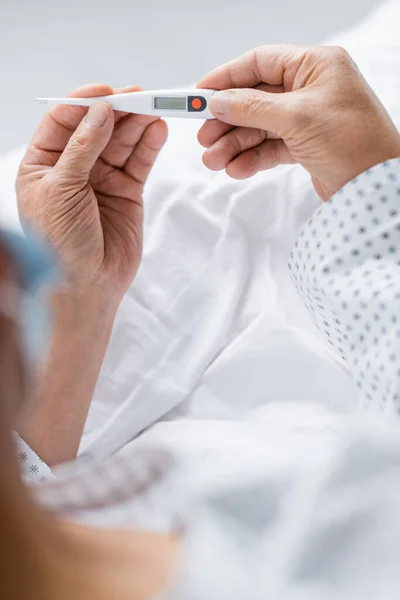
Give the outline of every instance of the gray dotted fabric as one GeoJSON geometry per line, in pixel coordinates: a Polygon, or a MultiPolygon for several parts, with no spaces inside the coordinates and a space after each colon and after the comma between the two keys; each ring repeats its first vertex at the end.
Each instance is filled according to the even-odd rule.
{"type": "Polygon", "coordinates": [[[348,184],[318,210],[305,227],[293,250],[289,265],[291,276],[304,303],[313,316],[318,327],[325,332],[328,341],[347,364],[360,391],[360,398],[363,405],[389,414],[400,410],[400,158],[380,164],[369,170],[348,184]]]}
{"type": "Polygon", "coordinates": [[[36,453],[15,433],[18,457],[22,473],[27,480],[31,483],[38,484],[45,483],[53,479],[54,475],[52,471],[36,453]]]}

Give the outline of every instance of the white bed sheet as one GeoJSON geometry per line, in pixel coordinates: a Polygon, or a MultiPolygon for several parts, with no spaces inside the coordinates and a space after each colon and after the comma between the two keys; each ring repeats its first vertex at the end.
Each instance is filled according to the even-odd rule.
{"type": "MultiPolygon", "coordinates": [[[[97,387],[82,441],[81,453],[101,457],[120,448],[156,422],[165,421],[147,435],[177,444],[191,452],[207,447],[207,427],[176,430],[176,421],[255,420],[263,410],[267,421],[278,420],[283,427],[294,414],[293,429],[301,423],[299,411],[305,410],[307,424],[313,422],[317,431],[321,413],[328,420],[355,408],[356,391],[345,370],[319,335],[288,280],[286,263],[291,247],[303,224],[319,203],[306,174],[296,166],[263,173],[246,182],[233,181],[223,173],[211,173],[201,163],[202,150],[196,140],[197,123],[170,120],[170,140],[158,160],[145,191],[145,252],[142,266],[118,313],[111,342],[97,387]]],[[[400,3],[392,2],[356,28],[334,40],[349,49],[399,126],[400,122],[400,40],[398,36],[400,3]]],[[[17,165],[23,152],[19,149],[5,157],[0,164],[0,219],[10,225],[18,227],[13,187],[17,165]]],[[[224,439],[229,438],[235,445],[235,434],[224,439]]]]}
{"type": "MultiPolygon", "coordinates": [[[[94,524],[126,524],[157,529],[169,528],[180,507],[191,507],[178,586],[172,590],[171,598],[243,599],[260,597],[260,590],[268,590],[268,597],[288,600],[397,599],[399,539],[398,496],[399,430],[375,432],[360,419],[358,430],[350,428],[348,414],[354,410],[356,392],[345,370],[320,338],[287,280],[286,259],[301,226],[318,203],[307,176],[299,168],[285,168],[261,174],[249,182],[233,182],[222,174],[211,174],[200,165],[201,150],[195,142],[195,124],[175,122],[171,124],[171,136],[146,189],[145,255],[140,273],[120,309],[87,424],[81,452],[101,457],[123,446],[146,428],[146,433],[125,446],[124,453],[148,445],[164,445],[184,461],[177,480],[166,480],[123,505],[76,516],[94,524]],[[240,544],[247,520],[265,498],[272,515],[260,542],[240,544]],[[223,502],[218,510],[219,495],[232,497],[247,487],[250,491],[245,519],[229,520],[223,502]],[[185,494],[210,498],[203,504],[186,499],[185,494]]],[[[400,126],[400,2],[392,2],[352,31],[335,40],[348,48],[400,126]]],[[[21,151],[16,151],[0,163],[0,218],[18,227],[13,196],[13,180],[21,151]]]]}
{"type": "MultiPolygon", "coordinates": [[[[303,224],[319,202],[305,173],[297,166],[260,174],[248,182],[232,181],[223,173],[210,173],[201,163],[201,149],[196,140],[197,122],[171,121],[169,140],[146,189],[145,255],[141,270],[121,309],[87,426],[83,448],[96,454],[114,449],[157,420],[196,419],[252,419],[266,404],[268,413],[284,411],[283,423],[288,421],[286,406],[315,405],[314,414],[317,423],[317,406],[323,405],[328,413],[355,408],[356,392],[347,374],[316,331],[287,278],[287,257],[303,224]]],[[[394,2],[379,11],[354,30],[339,36],[337,41],[349,49],[395,120],[400,126],[399,79],[400,48],[397,25],[400,19],[399,2],[394,2]]],[[[180,445],[195,447],[195,438],[204,438],[204,427],[195,437],[193,430],[180,445]]],[[[162,425],[163,435],[175,425],[162,425]]],[[[176,431],[170,439],[179,437],[176,431]]]]}

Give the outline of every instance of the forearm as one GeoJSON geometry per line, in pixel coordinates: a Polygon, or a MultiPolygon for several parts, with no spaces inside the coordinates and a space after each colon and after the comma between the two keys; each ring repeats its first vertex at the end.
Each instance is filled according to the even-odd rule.
{"type": "Polygon", "coordinates": [[[98,294],[87,292],[80,295],[61,294],[54,298],[53,305],[54,310],[53,335],[46,358],[38,374],[34,393],[27,401],[18,414],[17,430],[20,435],[49,466],[70,460],[76,457],[93,393],[108,344],[116,309],[112,307],[98,294]]]}

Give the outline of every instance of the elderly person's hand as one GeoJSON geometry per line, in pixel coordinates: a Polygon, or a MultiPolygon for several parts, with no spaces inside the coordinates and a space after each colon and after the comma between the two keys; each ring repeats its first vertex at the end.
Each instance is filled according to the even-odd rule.
{"type": "MultiPolygon", "coordinates": [[[[142,197],[143,187],[160,149],[166,141],[167,133],[166,123],[153,117],[112,112],[108,104],[100,102],[88,109],[82,107],[68,106],[57,106],[48,112],[38,129],[21,164],[17,184],[19,208],[22,218],[30,222],[49,240],[65,269],[71,289],[76,293],[91,287],[117,306],[136,273],[140,262],[142,245],[142,220],[143,216],[142,197]]],[[[100,96],[112,94],[114,90],[104,85],[92,85],[76,90],[72,96],[100,96]]],[[[134,91],[140,88],[126,88],[123,92],[134,91]]]]}
{"type": "Polygon", "coordinates": [[[205,123],[199,133],[199,142],[207,148],[203,158],[205,165],[214,170],[225,170],[233,178],[248,178],[260,171],[285,163],[299,163],[311,174],[316,191],[324,200],[329,199],[344,184],[374,165],[400,155],[400,136],[384,108],[364,79],[347,52],[340,48],[328,47],[265,46],[252,50],[240,58],[217,68],[199,82],[198,87],[227,90],[214,95],[209,104],[210,109],[218,120],[205,123]]]}
{"type": "MultiPolygon", "coordinates": [[[[88,109],[72,106],[58,106],[49,111],[40,125],[21,164],[17,182],[17,193],[21,217],[48,240],[64,270],[63,284],[52,297],[53,331],[49,346],[40,366],[36,387],[19,414],[18,431],[28,444],[50,465],[70,460],[76,456],[95,385],[108,344],[116,311],[139,266],[142,247],[143,187],[156,158],[167,137],[166,123],[157,118],[113,112],[108,104],[100,102],[88,109]]],[[[75,91],[76,96],[99,96],[112,94],[114,90],[104,85],[91,85],[75,91]]],[[[124,92],[133,91],[139,88],[126,88],[124,92]]]]}

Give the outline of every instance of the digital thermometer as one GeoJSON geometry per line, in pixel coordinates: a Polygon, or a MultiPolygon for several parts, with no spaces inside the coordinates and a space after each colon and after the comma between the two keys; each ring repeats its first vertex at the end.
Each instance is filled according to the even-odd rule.
{"type": "Polygon", "coordinates": [[[171,117],[205,119],[215,119],[208,107],[208,103],[215,90],[203,89],[183,89],[181,90],[165,90],[141,91],[97,97],[78,98],[74,97],[69,98],[36,98],[37,102],[49,104],[63,104],[83,106],[90,106],[94,103],[100,101],[107,102],[113,109],[126,112],[164,117],[171,117]]]}

